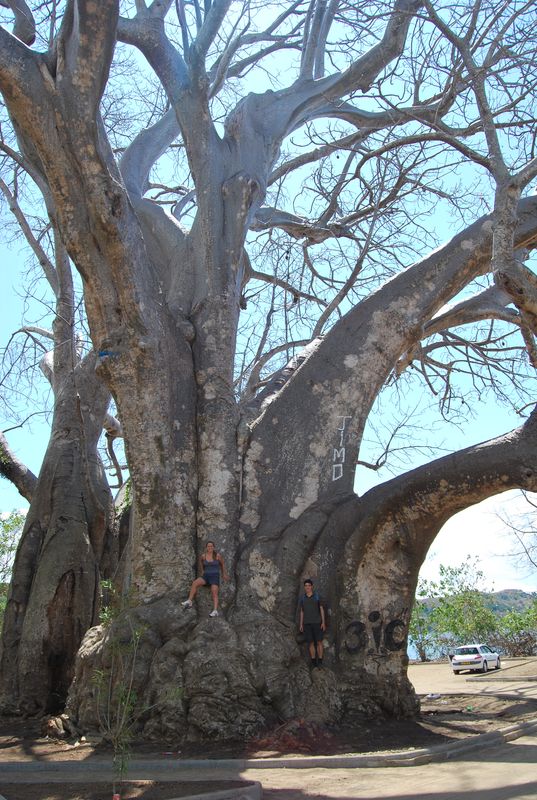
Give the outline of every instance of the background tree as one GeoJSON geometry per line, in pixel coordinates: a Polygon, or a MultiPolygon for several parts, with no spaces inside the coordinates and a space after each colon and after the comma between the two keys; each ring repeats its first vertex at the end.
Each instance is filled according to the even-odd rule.
{"type": "Polygon", "coordinates": [[[421,661],[447,656],[455,647],[474,642],[484,641],[505,655],[519,656],[533,654],[536,641],[536,599],[529,594],[515,591],[491,592],[486,586],[484,573],[479,567],[479,558],[468,559],[458,566],[440,565],[438,580],[419,580],[409,628],[409,641],[416,649],[421,661]],[[519,607],[515,607],[515,598],[519,607]]]}
{"type": "Polygon", "coordinates": [[[0,518],[0,629],[2,624],[12,566],[18,541],[24,522],[24,515],[13,510],[11,513],[0,518]]]}
{"type": "Polygon", "coordinates": [[[435,632],[432,628],[430,620],[430,615],[431,611],[429,599],[434,595],[436,584],[427,580],[420,578],[417,585],[414,603],[409,624],[408,637],[410,646],[415,648],[420,661],[425,662],[433,658],[437,655],[437,645],[435,632]]]}
{"type": "Polygon", "coordinates": [[[487,604],[483,594],[484,573],[478,568],[478,560],[468,560],[459,567],[440,566],[440,574],[434,597],[438,600],[431,613],[432,624],[444,642],[444,648],[452,648],[462,641],[485,641],[496,628],[496,617],[487,604]]]}
{"type": "Polygon", "coordinates": [[[498,628],[498,619],[487,603],[484,585],[484,574],[479,568],[479,559],[468,560],[456,567],[440,565],[438,582],[430,581],[427,586],[428,597],[431,602],[428,623],[432,642],[437,653],[445,655],[455,647],[465,643],[487,641],[498,628]]]}
{"type": "MultiPolygon", "coordinates": [[[[537,239],[536,200],[527,193],[537,169],[533,156],[534,10],[530,3],[462,2],[456,6],[408,0],[346,3],[232,4],[226,0],[187,4],[72,0],[56,7],[53,21],[39,5],[31,25],[16,3],[14,35],[0,29],[0,86],[23,156],[41,178],[52,203],[55,227],[82,280],[97,374],[114,397],[123,430],[133,492],[128,580],[138,604],[115,623],[118,637],[142,627],[135,687],[149,713],[143,725],[145,735],[243,735],[276,719],[302,714],[326,721],[361,713],[413,714],[417,701],[406,676],[405,642],[419,566],[444,521],[464,507],[509,488],[536,489],[535,415],[510,434],[428,463],[357,496],[353,491],[356,462],[374,402],[386,383],[414,371],[438,394],[444,414],[464,406],[458,375],[468,374],[477,392],[510,387],[528,402],[533,393],[523,348],[534,365],[534,276],[523,261],[537,239]],[[321,580],[333,611],[327,671],[309,676],[297,645],[293,622],[300,579],[306,572],[321,580]],[[224,618],[208,621],[204,599],[192,614],[178,614],[177,599],[190,585],[197,553],[206,538],[216,539],[234,576],[223,596],[224,618]],[[114,53],[136,48],[135,81],[158,83],[145,129],[124,131],[110,107],[114,53]],[[435,202],[454,205],[461,230],[450,242],[424,258],[435,202]],[[456,185],[463,160],[487,174],[494,215],[477,218],[473,170],[465,187],[456,185]],[[173,187],[159,179],[159,166],[178,178],[173,187]],[[170,702],[169,684],[182,689],[183,703],[170,702]]],[[[92,628],[80,651],[69,706],[83,727],[96,723],[91,678],[108,661],[102,631],[92,628]]],[[[14,636],[10,661],[2,666],[3,684],[20,707],[42,702],[42,678],[27,670],[21,683],[21,651],[14,636]]],[[[136,92],[123,91],[124,108],[138,110],[136,92]]],[[[14,627],[5,625],[4,650],[14,627]]]]}
{"type": "Polygon", "coordinates": [[[503,652],[512,656],[533,656],[537,651],[537,598],[535,598],[530,606],[524,610],[512,610],[501,616],[495,631],[491,638],[492,645],[503,652]]]}

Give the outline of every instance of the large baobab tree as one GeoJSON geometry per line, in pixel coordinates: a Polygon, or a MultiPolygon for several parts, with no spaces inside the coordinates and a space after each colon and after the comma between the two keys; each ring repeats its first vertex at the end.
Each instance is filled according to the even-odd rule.
{"type": "MultiPolygon", "coordinates": [[[[439,529],[453,513],[512,486],[536,489],[535,416],[505,436],[429,463],[358,496],[353,491],[354,473],[366,424],[383,385],[413,367],[431,385],[441,382],[447,398],[462,355],[476,384],[502,368],[495,355],[505,330],[516,332],[534,364],[535,280],[523,257],[537,242],[537,201],[527,193],[537,169],[532,154],[534,65],[531,3],[462,0],[457,5],[417,0],[277,3],[119,2],[75,0],[56,5],[53,21],[22,3],[6,2],[16,21],[14,32],[0,29],[0,86],[21,150],[47,187],[62,243],[81,276],[98,374],[115,399],[125,441],[133,495],[128,577],[129,607],[115,624],[120,641],[139,624],[134,681],[148,711],[142,720],[145,734],[245,735],[273,719],[300,714],[327,721],[358,713],[411,714],[417,702],[406,676],[406,634],[419,566],[439,529]],[[327,670],[309,675],[296,640],[295,612],[299,582],[306,573],[318,578],[331,605],[327,670]],[[215,539],[232,573],[219,619],[208,619],[203,595],[194,611],[183,613],[178,605],[192,580],[197,551],[205,539],[215,539]],[[143,103],[134,90],[118,95],[113,56],[129,50],[141,92],[155,99],[145,128],[137,131],[122,118],[143,103]],[[430,255],[423,253],[433,223],[434,200],[453,204],[465,224],[460,233],[430,255]],[[477,194],[491,196],[493,214],[479,217],[477,194]],[[452,175],[471,163],[467,185],[458,186],[452,175]],[[487,189],[471,190],[481,172],[487,189]]],[[[97,722],[92,676],[109,662],[104,631],[92,627],[81,648],[69,705],[83,727],[97,722]]],[[[31,675],[21,680],[15,655],[3,676],[20,706],[32,698],[31,675]]],[[[511,368],[513,383],[520,383],[522,367],[511,368]]]]}

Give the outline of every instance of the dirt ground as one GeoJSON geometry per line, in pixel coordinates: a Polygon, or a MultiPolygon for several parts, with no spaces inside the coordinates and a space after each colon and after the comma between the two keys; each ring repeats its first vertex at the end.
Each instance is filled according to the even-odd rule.
{"type": "MultiPolygon", "coordinates": [[[[157,744],[135,743],[132,748],[132,758],[168,761],[172,759],[268,757],[389,752],[437,745],[506,727],[512,723],[537,718],[537,691],[534,697],[474,693],[472,686],[472,693],[450,694],[432,694],[422,697],[421,714],[413,720],[365,720],[355,726],[336,729],[321,728],[301,720],[293,720],[249,743],[235,742],[179,745],[171,742],[157,744]]],[[[58,762],[109,762],[112,753],[104,744],[95,742],[67,742],[43,737],[41,720],[22,720],[18,718],[0,718],[0,762],[58,762]]],[[[0,781],[0,794],[7,800],[112,800],[112,782],[26,783],[9,783],[7,773],[0,781]]],[[[162,779],[154,781],[134,781],[123,783],[121,790],[121,800],[167,800],[197,793],[240,786],[240,782],[197,783],[162,779]]],[[[537,658],[508,671],[523,676],[537,674],[537,658]]],[[[460,682],[460,690],[468,692],[468,683],[460,682]]]]}
{"type": "MultiPolygon", "coordinates": [[[[1,793],[8,800],[112,800],[113,795],[112,783],[94,782],[71,782],[59,784],[44,784],[26,783],[10,784],[0,788],[1,793]]],[[[122,800],[175,800],[179,798],[205,793],[211,790],[211,786],[205,782],[185,781],[130,781],[124,783],[118,791],[122,800]]],[[[214,790],[219,790],[238,788],[246,784],[241,781],[218,781],[214,786],[214,790]]]]}

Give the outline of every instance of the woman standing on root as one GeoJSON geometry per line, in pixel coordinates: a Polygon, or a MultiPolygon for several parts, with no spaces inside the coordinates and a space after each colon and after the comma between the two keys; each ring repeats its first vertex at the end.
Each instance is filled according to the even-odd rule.
{"type": "Polygon", "coordinates": [[[220,572],[225,581],[229,580],[223,560],[220,554],[216,552],[215,546],[212,541],[207,541],[204,553],[199,556],[199,571],[202,575],[195,579],[192,583],[188,599],[181,604],[185,610],[191,608],[198,589],[200,586],[210,586],[213,603],[213,609],[209,615],[211,617],[218,617],[218,599],[220,579],[220,572]]]}

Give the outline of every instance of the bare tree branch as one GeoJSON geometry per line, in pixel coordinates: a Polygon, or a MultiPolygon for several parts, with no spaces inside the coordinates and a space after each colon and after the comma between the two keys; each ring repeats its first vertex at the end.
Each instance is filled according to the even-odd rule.
{"type": "Polygon", "coordinates": [[[11,9],[14,15],[15,19],[13,30],[13,35],[25,44],[29,46],[34,43],[36,31],[35,20],[30,9],[24,0],[0,0],[0,6],[11,9]]]}
{"type": "MultiPolygon", "coordinates": [[[[37,336],[51,340],[55,339],[53,331],[39,326],[34,326],[28,325],[20,329],[17,333],[20,332],[30,335],[34,334],[37,336]]],[[[43,345],[39,343],[40,346],[45,349],[43,345]]]]}
{"type": "Polygon", "coordinates": [[[179,128],[175,111],[171,108],[155,124],[139,133],[133,140],[122,156],[120,163],[120,169],[128,190],[141,197],[145,192],[150,171],[156,161],[166,150],[179,134],[179,128]]]}
{"type": "Polygon", "coordinates": [[[321,26],[319,32],[318,40],[315,54],[314,73],[313,75],[315,79],[324,77],[325,71],[325,49],[328,36],[330,29],[340,5],[340,0],[330,0],[327,8],[323,15],[321,26]]]}
{"type": "Polygon", "coordinates": [[[137,47],[145,56],[155,72],[160,78],[171,102],[179,102],[183,91],[190,85],[190,79],[185,61],[169,41],[165,34],[163,23],[157,26],[146,27],[144,16],[133,19],[120,18],[118,22],[117,35],[119,40],[137,47]]]}
{"type": "Polygon", "coordinates": [[[343,72],[318,80],[315,86],[310,87],[309,95],[295,111],[295,115],[305,119],[313,112],[320,103],[341,97],[354,90],[367,91],[382,69],[401,53],[409,27],[414,15],[422,5],[421,0],[396,0],[382,39],[366,53],[343,72]]]}
{"type": "MultiPolygon", "coordinates": [[[[366,518],[370,515],[377,518],[372,521],[372,525],[378,525],[378,516],[387,514],[396,519],[407,533],[405,546],[413,549],[423,557],[443,524],[455,513],[500,492],[515,488],[533,491],[537,490],[537,474],[535,458],[535,444],[537,433],[537,419],[535,410],[523,426],[505,435],[443,457],[404,474],[370,490],[362,498],[367,507],[366,518]],[[393,498],[405,498],[399,509],[394,508],[393,498]]],[[[363,545],[364,530],[361,543],[356,534],[347,547],[352,551],[363,545]]]]}
{"type": "Polygon", "coordinates": [[[31,470],[18,459],[10,448],[3,432],[0,432],[0,474],[5,478],[15,485],[22,497],[31,502],[37,483],[37,476],[32,473],[31,470]]]}
{"type": "Polygon", "coordinates": [[[304,80],[320,77],[315,72],[315,67],[317,51],[318,46],[324,47],[324,42],[320,38],[320,33],[326,11],[326,0],[312,0],[309,12],[310,17],[307,29],[307,36],[305,32],[301,63],[300,78],[304,80]]]}
{"type": "Polygon", "coordinates": [[[505,269],[496,271],[495,278],[497,284],[509,297],[511,302],[523,313],[530,324],[533,330],[537,335],[537,278],[534,273],[518,261],[512,261],[505,269]]]}
{"type": "Polygon", "coordinates": [[[32,251],[34,252],[38,262],[43,270],[51,288],[56,296],[59,289],[57,276],[54,266],[34,235],[32,230],[14,195],[4,181],[0,177],[0,190],[4,195],[9,205],[10,210],[16,219],[23,234],[32,251]]]}
{"type": "Polygon", "coordinates": [[[258,210],[250,226],[251,231],[259,231],[274,228],[280,228],[294,238],[299,239],[307,239],[311,242],[320,243],[331,237],[343,237],[354,238],[352,232],[345,225],[337,223],[329,223],[325,225],[302,219],[292,214],[273,208],[264,206],[258,210]]]}
{"type": "Polygon", "coordinates": [[[193,68],[199,73],[204,62],[205,57],[215,37],[219,30],[231,3],[231,0],[213,0],[203,22],[202,26],[191,49],[191,56],[190,61],[193,68]]]}

